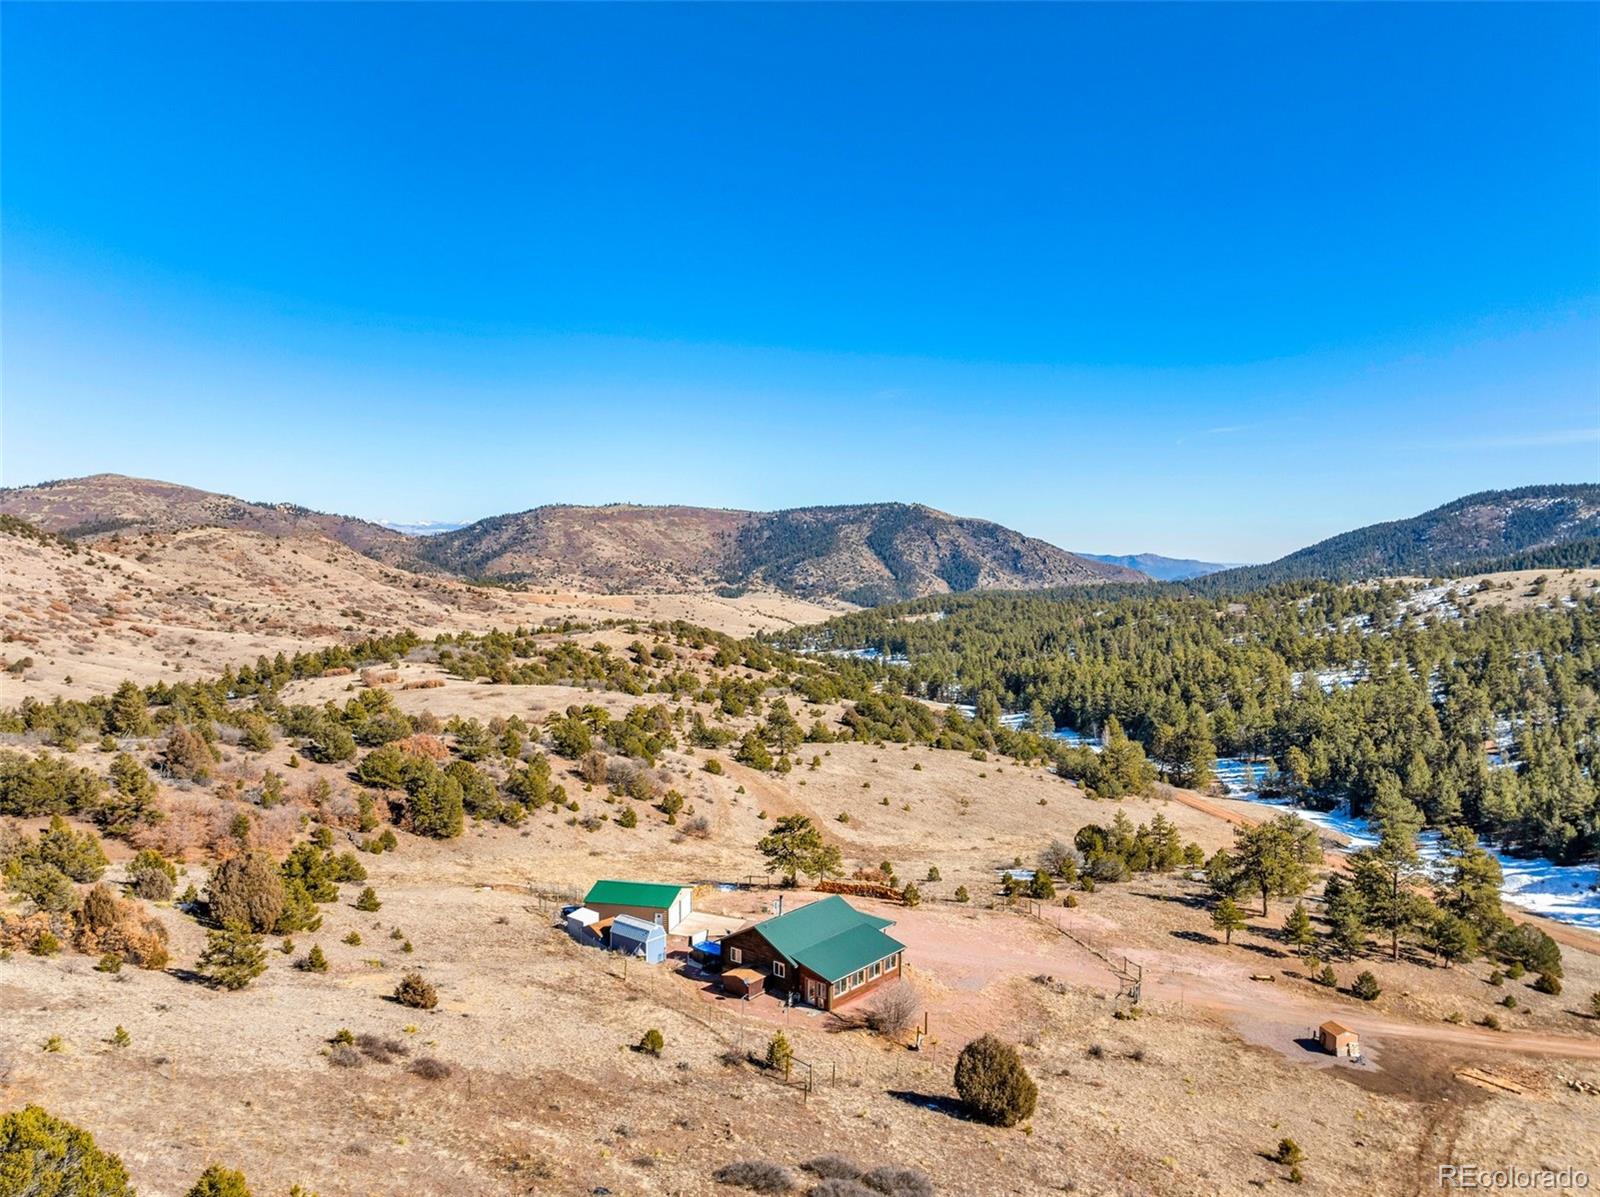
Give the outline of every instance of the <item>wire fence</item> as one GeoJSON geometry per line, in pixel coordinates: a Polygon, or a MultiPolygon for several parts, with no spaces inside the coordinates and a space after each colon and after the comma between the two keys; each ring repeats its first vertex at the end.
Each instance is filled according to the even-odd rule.
{"type": "Polygon", "coordinates": [[[1120,952],[1100,944],[1087,932],[1070,929],[1061,923],[1054,913],[1055,908],[1036,900],[1022,898],[1010,907],[1018,913],[1048,926],[1101,961],[1117,979],[1119,996],[1136,1003],[1141,999],[1144,974],[1143,966],[1120,952]]]}

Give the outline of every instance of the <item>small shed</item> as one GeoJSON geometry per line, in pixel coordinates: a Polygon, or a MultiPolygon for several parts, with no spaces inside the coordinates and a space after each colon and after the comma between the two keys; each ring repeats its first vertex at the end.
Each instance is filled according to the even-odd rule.
{"type": "Polygon", "coordinates": [[[734,996],[743,998],[756,996],[764,992],[766,977],[761,972],[748,968],[737,968],[724,971],[721,975],[721,989],[734,996]]]}
{"type": "Polygon", "coordinates": [[[1318,1030],[1318,1040],[1323,1050],[1337,1056],[1355,1057],[1360,1055],[1359,1037],[1356,1032],[1336,1021],[1330,1020],[1322,1023],[1318,1030]]]}
{"type": "Polygon", "coordinates": [[[565,918],[565,925],[568,933],[574,940],[587,946],[602,946],[598,925],[600,917],[596,911],[580,906],[567,911],[565,918]]]}
{"type": "Polygon", "coordinates": [[[615,951],[642,958],[648,963],[662,963],[666,954],[666,930],[659,925],[625,914],[615,916],[610,925],[610,947],[615,951]]]}

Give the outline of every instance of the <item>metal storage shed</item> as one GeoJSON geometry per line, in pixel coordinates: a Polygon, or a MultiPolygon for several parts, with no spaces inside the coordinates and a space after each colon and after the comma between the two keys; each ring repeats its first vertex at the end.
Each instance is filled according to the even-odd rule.
{"type": "Polygon", "coordinates": [[[623,913],[615,917],[610,924],[610,945],[613,950],[644,959],[648,963],[659,963],[664,961],[666,953],[666,932],[663,927],[623,913]]]}
{"type": "Polygon", "coordinates": [[[581,906],[569,910],[565,917],[566,930],[573,939],[587,946],[601,946],[598,924],[600,916],[593,910],[581,906]]]}
{"type": "Polygon", "coordinates": [[[692,911],[693,887],[679,885],[619,880],[599,880],[592,886],[582,903],[606,918],[625,914],[662,925],[669,933],[674,933],[692,911]]]}

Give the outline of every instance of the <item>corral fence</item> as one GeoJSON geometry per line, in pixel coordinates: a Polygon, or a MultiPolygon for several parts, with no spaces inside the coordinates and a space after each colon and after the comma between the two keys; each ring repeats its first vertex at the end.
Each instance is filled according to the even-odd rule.
{"type": "Polygon", "coordinates": [[[1067,928],[1053,915],[1054,908],[1034,899],[1021,899],[1009,907],[1017,913],[1047,925],[1101,961],[1118,980],[1118,996],[1137,1004],[1142,996],[1143,966],[1114,949],[1099,943],[1087,932],[1067,928]]]}

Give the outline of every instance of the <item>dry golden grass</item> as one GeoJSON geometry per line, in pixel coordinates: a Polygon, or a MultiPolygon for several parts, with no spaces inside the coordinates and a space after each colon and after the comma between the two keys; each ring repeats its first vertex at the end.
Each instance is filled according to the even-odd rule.
{"type": "MultiPolygon", "coordinates": [[[[725,774],[704,773],[707,751],[668,751],[656,769],[711,826],[701,839],[639,802],[637,828],[578,820],[620,808],[556,760],[557,776],[581,810],[544,808],[517,828],[470,824],[461,839],[435,843],[401,833],[399,852],[362,856],[383,908],[355,911],[355,885],[248,990],[218,994],[187,977],[205,936],[193,919],[162,906],[176,970],[102,975],[84,955],[0,960],[0,1107],[38,1101],[122,1154],[142,1194],[177,1195],[213,1160],[244,1169],[257,1193],[283,1193],[295,1182],[328,1197],[362,1194],[714,1194],[713,1169],[741,1157],[796,1164],[823,1151],[926,1169],[944,1194],[1235,1194],[1286,1179],[1261,1153],[1292,1136],[1307,1152],[1304,1192],[1406,1194],[1431,1190],[1437,1163],[1600,1168],[1600,1101],[1568,1087],[1565,1077],[1600,1084],[1600,1024],[1578,1012],[1600,980],[1600,959],[1569,947],[1563,997],[1485,984],[1486,966],[1445,970],[1375,959],[1334,964],[1343,981],[1370,967],[1385,989],[1372,1005],[1313,986],[1277,937],[1285,903],[1224,946],[1214,941],[1195,881],[1147,876],[1024,916],[997,900],[996,870],[1121,809],[1138,823],[1159,811],[1208,852],[1232,838],[1224,819],[1164,797],[1102,803],[1041,769],[920,747],[806,744],[788,776],[757,774],[718,752],[725,774]],[[843,849],[848,870],[889,862],[926,897],[918,909],[861,903],[895,919],[930,1035],[920,1052],[871,1037],[858,1019],[717,998],[704,979],[579,948],[557,927],[559,904],[536,893],[580,893],[602,875],[715,884],[762,878],[754,843],[784,813],[808,813],[843,849]],[[963,1042],[987,1030],[1017,1042],[1042,1094],[1026,1128],[1002,1131],[965,1121],[951,1102],[952,1063],[963,1042]],[[820,1081],[810,1095],[738,1060],[782,1025],[820,1081]],[[405,1042],[405,1061],[334,1067],[327,1042],[341,1027],[405,1042]],[[1359,1029],[1371,1062],[1359,1068],[1307,1050],[1296,1040],[1329,1015],[1359,1029]],[[1119,981],[1102,956],[1129,958],[1144,967],[1143,1017],[1117,1019],[1119,981]],[[439,1008],[415,1012],[386,998],[413,967],[439,986],[439,1008]],[[316,942],[330,958],[326,975],[291,967],[316,942]],[[630,1049],[651,1026],[666,1036],[660,1060],[630,1049]],[[439,1080],[406,1070],[423,1055],[451,1066],[439,1080]],[[1513,1082],[1504,1090],[1456,1079],[1466,1068],[1513,1082]],[[1496,1035],[1470,1024],[1492,1011],[1507,1028],[1496,1035]],[[123,1049],[105,1042],[119,1024],[133,1040],[123,1049]],[[1515,1012],[1492,1005],[1506,991],[1520,998],[1515,1012]],[[66,1051],[40,1050],[56,1034],[66,1051]]],[[[170,819],[153,833],[190,850],[184,885],[201,886],[239,802],[268,767],[286,776],[290,803],[263,814],[255,836],[278,852],[297,834],[309,784],[327,779],[336,813],[353,811],[355,787],[342,770],[298,761],[285,743],[258,757],[228,747],[211,787],[161,788],[170,819]]],[[[294,682],[285,699],[320,704],[377,684],[413,715],[541,718],[576,701],[622,712],[642,699],[572,687],[518,687],[466,682],[411,661],[394,670],[294,682]]],[[[178,590],[117,597],[136,560],[83,565],[71,585],[128,606],[72,659],[73,688],[109,689],[124,668],[173,658],[178,590]],[[79,660],[104,670],[77,678],[79,660]]],[[[40,577],[29,564],[6,593],[7,617],[70,642],[83,594],[52,612],[40,577]]],[[[301,632],[205,628],[203,607],[190,612],[188,669],[252,643],[307,647],[301,632]]],[[[428,591],[413,601],[438,604],[434,625],[486,626],[508,601],[564,612],[539,597],[428,591]]],[[[734,922],[763,914],[777,891],[703,886],[696,906],[734,922]]],[[[769,609],[660,595],[695,622],[778,617],[769,609]]],[[[310,599],[334,580],[314,576],[263,605],[311,621],[310,599]]],[[[355,558],[349,584],[370,596],[383,567],[355,558]]],[[[299,564],[287,540],[261,567],[292,576],[299,564]]],[[[39,655],[41,692],[68,662],[39,655]]],[[[633,612],[611,595],[573,610],[633,612]]],[[[116,879],[131,850],[110,843],[116,879]]],[[[75,757],[103,768],[104,755],[85,746],[75,757]]],[[[621,648],[629,634],[585,633],[621,648]]]]}

